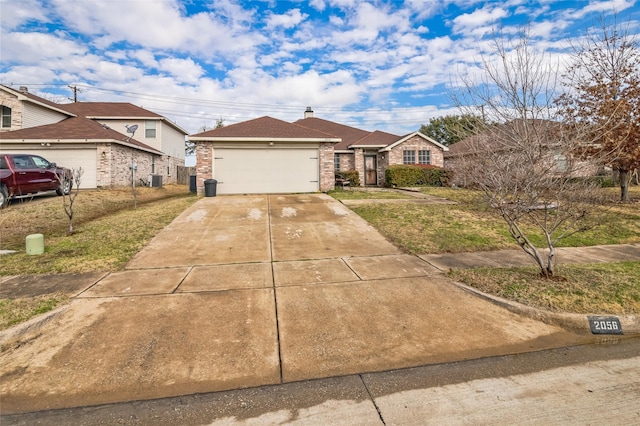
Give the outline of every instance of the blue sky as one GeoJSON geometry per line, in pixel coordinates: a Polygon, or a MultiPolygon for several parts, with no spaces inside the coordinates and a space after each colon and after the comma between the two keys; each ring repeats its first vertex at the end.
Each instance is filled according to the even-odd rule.
{"type": "Polygon", "coordinates": [[[640,32],[640,3],[634,0],[552,1],[505,0],[501,1],[447,0],[364,1],[348,0],[274,1],[72,0],[0,0],[0,83],[13,86],[28,86],[31,92],[59,102],[72,96],[69,85],[80,87],[79,100],[130,102],[164,115],[193,133],[221,118],[230,124],[266,115],[290,121],[302,118],[305,107],[312,106],[316,116],[369,130],[381,130],[401,134],[416,130],[430,118],[457,112],[450,99],[457,75],[478,69],[481,57],[490,55],[489,42],[492,28],[501,27],[504,34],[513,34],[518,26],[529,24],[535,45],[563,62],[572,41],[576,41],[601,13],[610,15],[617,11],[619,21],[628,21],[632,32],[640,32]]]}

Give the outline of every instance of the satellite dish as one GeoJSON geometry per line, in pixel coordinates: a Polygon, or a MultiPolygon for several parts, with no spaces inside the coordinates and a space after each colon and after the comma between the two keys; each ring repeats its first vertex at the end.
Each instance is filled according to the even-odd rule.
{"type": "Polygon", "coordinates": [[[137,129],[138,129],[138,125],[133,125],[131,126],[125,126],[127,129],[127,133],[129,133],[134,134],[137,129]]]}

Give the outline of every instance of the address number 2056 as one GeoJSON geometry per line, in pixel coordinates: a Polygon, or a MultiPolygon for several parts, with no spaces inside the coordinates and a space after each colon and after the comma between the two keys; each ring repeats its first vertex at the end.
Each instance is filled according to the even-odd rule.
{"type": "Polygon", "coordinates": [[[621,323],[617,317],[612,317],[588,316],[591,332],[594,334],[623,334],[622,329],[621,323]]]}

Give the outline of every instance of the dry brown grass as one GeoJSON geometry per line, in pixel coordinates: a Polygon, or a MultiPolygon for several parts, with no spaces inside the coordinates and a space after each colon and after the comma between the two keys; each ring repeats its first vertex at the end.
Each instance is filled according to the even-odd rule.
{"type": "MultiPolygon", "coordinates": [[[[63,209],[62,198],[55,195],[36,196],[32,199],[15,200],[7,207],[0,211],[0,249],[9,250],[20,250],[24,248],[25,237],[30,234],[43,233],[47,238],[67,235],[68,219],[63,209]]],[[[134,202],[131,188],[117,188],[111,189],[81,190],[74,204],[74,226],[78,226],[99,218],[125,210],[133,210],[134,202]]],[[[138,208],[155,201],[181,197],[189,195],[188,187],[183,185],[166,185],[161,188],[152,188],[144,187],[136,188],[138,208]]]]}
{"type": "Polygon", "coordinates": [[[546,279],[541,277],[537,268],[490,268],[458,270],[449,273],[450,277],[487,293],[532,306],[551,311],[580,313],[625,314],[640,314],[640,261],[632,262],[574,265],[559,265],[554,279],[546,279]]]}

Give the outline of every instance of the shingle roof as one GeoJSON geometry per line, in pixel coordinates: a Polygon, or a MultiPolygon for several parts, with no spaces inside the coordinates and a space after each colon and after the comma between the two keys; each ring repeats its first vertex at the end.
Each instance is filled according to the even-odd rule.
{"type": "Polygon", "coordinates": [[[162,118],[163,116],[127,102],[75,102],[77,103],[58,104],[58,108],[63,109],[77,115],[82,115],[91,118],[112,118],[116,117],[121,118],[162,118]]]}
{"type": "Polygon", "coordinates": [[[351,144],[351,146],[362,146],[383,147],[387,146],[397,141],[401,138],[400,136],[388,133],[381,131],[375,131],[371,133],[351,144]]]}
{"type": "MultiPolygon", "coordinates": [[[[38,96],[31,93],[27,91],[17,90],[10,87],[4,85],[0,85],[5,90],[18,96],[23,96],[29,101],[44,105],[51,108],[56,110],[62,112],[68,111],[62,107],[62,105],[38,96]]],[[[69,112],[69,115],[76,115],[73,113],[69,112]]]]}
{"type": "Polygon", "coordinates": [[[470,136],[460,141],[449,146],[449,151],[445,156],[450,157],[462,155],[485,153],[488,149],[494,152],[498,152],[515,145],[511,142],[524,140],[528,143],[538,140],[544,144],[553,144],[555,136],[559,129],[560,123],[537,119],[524,121],[516,119],[506,123],[487,127],[484,131],[478,134],[470,136]]]}
{"type": "Polygon", "coordinates": [[[126,136],[95,121],[84,117],[72,117],[53,124],[45,125],[0,133],[0,140],[6,141],[13,140],[38,140],[55,141],[60,140],[111,141],[122,144],[126,143],[151,152],[162,154],[162,152],[134,139],[127,140],[126,136]]]}
{"type": "Polygon", "coordinates": [[[285,139],[333,139],[338,140],[337,136],[313,129],[273,118],[265,116],[258,118],[210,130],[189,136],[191,140],[202,138],[262,138],[285,139]]]}
{"type": "Polygon", "coordinates": [[[336,150],[346,150],[351,145],[357,141],[369,135],[371,132],[330,121],[314,117],[310,117],[295,121],[294,124],[326,133],[342,139],[342,141],[336,144],[334,148],[336,150]]]}

